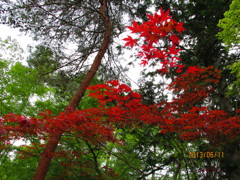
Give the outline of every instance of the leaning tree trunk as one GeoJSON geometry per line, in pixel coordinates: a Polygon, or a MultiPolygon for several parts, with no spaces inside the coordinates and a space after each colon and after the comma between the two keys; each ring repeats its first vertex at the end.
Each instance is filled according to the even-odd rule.
{"type": "MultiPolygon", "coordinates": [[[[96,56],[90,69],[86,75],[84,79],[79,86],[79,87],[75,94],[72,98],[69,104],[69,107],[75,109],[78,105],[84,95],[85,92],[91,81],[95,75],[99,67],[110,42],[111,36],[111,30],[112,32],[111,23],[109,18],[107,15],[107,0],[100,0],[101,5],[99,11],[101,19],[104,23],[105,29],[104,38],[102,42],[99,50],[96,56]]],[[[37,169],[33,179],[36,180],[44,180],[49,168],[52,159],[56,148],[57,147],[62,135],[64,131],[54,136],[50,136],[50,137],[46,145],[45,150],[42,155],[40,161],[39,161],[37,169]]]]}

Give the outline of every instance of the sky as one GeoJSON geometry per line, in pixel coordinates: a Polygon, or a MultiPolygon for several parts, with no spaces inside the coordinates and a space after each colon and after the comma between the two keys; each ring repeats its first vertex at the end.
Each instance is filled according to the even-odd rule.
{"type": "Polygon", "coordinates": [[[26,50],[28,45],[30,45],[34,43],[31,37],[26,35],[22,32],[21,32],[17,29],[12,28],[2,24],[0,24],[0,36],[2,39],[6,39],[8,36],[12,37],[12,38],[17,40],[20,45],[26,52],[27,54],[27,51],[26,50]]]}

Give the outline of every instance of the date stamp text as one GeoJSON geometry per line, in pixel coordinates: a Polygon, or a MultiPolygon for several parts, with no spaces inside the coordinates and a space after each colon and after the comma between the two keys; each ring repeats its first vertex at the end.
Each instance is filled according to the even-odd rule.
{"type": "Polygon", "coordinates": [[[189,158],[224,158],[224,152],[189,152],[188,157],[189,158]]]}

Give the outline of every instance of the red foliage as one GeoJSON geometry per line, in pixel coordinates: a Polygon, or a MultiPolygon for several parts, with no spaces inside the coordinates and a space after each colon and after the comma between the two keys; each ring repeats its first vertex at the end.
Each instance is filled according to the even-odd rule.
{"type": "Polygon", "coordinates": [[[128,45],[132,48],[133,46],[137,44],[137,40],[132,38],[131,36],[128,36],[128,38],[125,38],[122,40],[127,41],[125,45],[125,46],[129,46],[128,45]]]}
{"type": "MultiPolygon", "coordinates": [[[[196,66],[185,67],[180,61],[181,59],[177,56],[180,50],[178,47],[180,39],[174,32],[182,33],[184,30],[183,23],[179,23],[169,17],[169,11],[165,12],[160,8],[160,12],[153,15],[148,15],[148,21],[140,24],[134,21],[132,26],[128,27],[133,33],[140,34],[138,41],[142,42],[144,44],[138,46],[142,49],[138,54],[142,59],[141,65],[147,65],[150,60],[160,61],[161,65],[160,73],[168,73],[169,68],[173,68],[178,73],[182,73],[181,75],[177,76],[169,86],[168,89],[173,91],[176,96],[174,97],[172,102],[163,102],[160,106],[163,110],[159,111],[155,118],[152,119],[153,111],[144,117],[150,117],[144,121],[147,123],[158,123],[162,133],[178,133],[181,138],[194,140],[193,139],[204,137],[210,140],[218,139],[222,136],[226,136],[228,138],[233,138],[239,135],[239,116],[232,117],[220,110],[211,110],[206,107],[198,107],[198,105],[210,102],[211,93],[219,81],[221,72],[212,66],[204,68],[196,66]],[[169,46],[163,46],[162,42],[166,42],[167,39],[169,46]]],[[[129,44],[125,44],[126,47],[129,44]]]]}
{"type": "Polygon", "coordinates": [[[180,59],[177,56],[181,48],[178,48],[180,39],[175,33],[176,32],[181,33],[185,30],[183,26],[183,23],[179,23],[172,19],[169,14],[169,10],[165,13],[161,8],[158,13],[153,15],[147,14],[148,18],[148,21],[141,24],[139,24],[135,21],[133,21],[133,25],[128,27],[132,33],[136,33],[139,34],[139,39],[134,39],[130,36],[122,40],[124,40],[128,42],[124,45],[132,47],[138,44],[141,49],[138,54],[142,59],[140,64],[147,65],[149,60],[153,59],[160,62],[162,68],[160,69],[163,73],[168,72],[168,68],[177,67],[177,63],[180,59]],[[163,43],[167,40],[170,45],[165,48],[163,43]],[[139,45],[137,41],[140,41],[139,45]]]}
{"type": "MultiPolygon", "coordinates": [[[[202,107],[202,104],[208,104],[211,99],[211,94],[219,81],[221,72],[212,66],[203,68],[195,66],[186,67],[180,63],[178,56],[180,50],[178,47],[180,39],[174,32],[180,33],[184,30],[183,23],[179,23],[169,17],[169,11],[165,12],[160,8],[160,12],[153,15],[148,15],[148,21],[140,24],[134,21],[132,26],[127,27],[133,32],[140,35],[138,40],[129,36],[123,40],[127,41],[125,45],[132,47],[139,44],[141,50],[138,55],[142,58],[141,64],[147,65],[150,60],[155,60],[161,62],[161,73],[167,73],[170,68],[174,69],[177,73],[181,73],[171,83],[168,88],[176,94],[171,102],[163,102],[159,104],[148,106],[142,103],[141,95],[133,90],[128,86],[124,84],[120,84],[118,80],[109,81],[105,84],[100,84],[89,87],[91,97],[98,99],[99,107],[82,110],[77,110],[69,109],[57,116],[53,116],[49,110],[40,113],[38,118],[32,118],[11,114],[5,116],[0,119],[0,140],[8,144],[10,140],[24,138],[32,136],[45,140],[50,135],[58,134],[62,132],[75,134],[75,136],[94,143],[110,141],[115,142],[114,132],[116,128],[134,127],[138,128],[144,123],[151,124],[160,127],[160,133],[177,133],[181,139],[192,140],[204,138],[210,141],[218,141],[222,138],[228,139],[237,137],[240,132],[240,118],[239,114],[240,110],[237,110],[235,117],[230,115],[221,110],[212,110],[207,107],[202,107]],[[165,48],[158,46],[167,39],[169,46],[165,48]]],[[[58,152],[54,157],[66,157],[69,155],[64,152],[58,152]]],[[[110,169],[105,170],[110,172],[110,169]]]]}

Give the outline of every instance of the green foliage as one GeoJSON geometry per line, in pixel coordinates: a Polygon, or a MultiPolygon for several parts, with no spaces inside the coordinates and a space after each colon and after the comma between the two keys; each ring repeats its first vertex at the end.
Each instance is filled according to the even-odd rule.
{"type": "Polygon", "coordinates": [[[10,69],[6,74],[6,79],[1,81],[5,81],[6,83],[2,85],[2,91],[4,91],[0,94],[4,95],[4,97],[2,101],[2,108],[6,110],[5,113],[3,110],[2,114],[11,113],[17,113],[17,114],[26,112],[27,106],[31,106],[29,101],[31,97],[35,95],[42,96],[49,90],[44,86],[38,83],[38,79],[37,72],[33,69],[23,66],[20,62],[16,62],[10,69]]]}
{"type": "Polygon", "coordinates": [[[38,158],[33,156],[31,158],[25,159],[21,158],[19,153],[16,153],[17,151],[21,153],[26,154],[28,153],[26,147],[22,146],[10,145],[7,146],[9,147],[0,150],[0,179],[3,180],[30,180],[34,173],[37,164],[38,158]]]}
{"type": "MultiPolygon", "coordinates": [[[[40,83],[38,79],[39,78],[36,70],[22,65],[21,63],[13,59],[16,57],[16,52],[21,52],[21,49],[19,49],[19,45],[14,41],[9,40],[1,40],[2,44],[1,42],[3,52],[1,56],[0,63],[0,69],[1,75],[0,80],[1,84],[0,93],[0,107],[1,105],[0,114],[1,116],[10,113],[23,114],[30,115],[34,112],[30,110],[32,106],[30,100],[33,96],[42,96],[48,92],[49,88],[40,83]],[[14,55],[12,52],[15,51],[14,55]],[[3,58],[6,57],[6,59],[3,58]]],[[[19,56],[21,57],[21,53],[19,56]]]]}
{"type": "Polygon", "coordinates": [[[232,95],[236,97],[239,97],[240,91],[240,61],[239,61],[235,63],[231,66],[228,67],[232,70],[231,73],[236,75],[236,80],[230,85],[229,86],[229,91],[227,93],[228,95],[232,95]]]}
{"type": "Polygon", "coordinates": [[[223,29],[222,31],[218,33],[218,37],[223,40],[223,41],[227,46],[229,48],[236,46],[239,47],[240,43],[240,0],[233,0],[230,6],[230,9],[224,13],[224,18],[219,21],[218,26],[223,29]]]}
{"type": "Polygon", "coordinates": [[[59,68],[60,64],[57,60],[58,58],[56,54],[48,47],[44,47],[46,46],[39,45],[34,48],[34,50],[27,59],[28,64],[30,68],[34,68],[43,76],[45,76],[41,78],[48,78],[47,74],[50,73],[51,73],[58,68],[59,68]]]}
{"type": "MultiPolygon", "coordinates": [[[[217,34],[218,38],[222,40],[226,46],[229,51],[230,49],[234,52],[235,52],[239,49],[240,45],[240,0],[233,0],[230,6],[229,10],[224,13],[224,18],[219,21],[218,26],[223,30],[217,34]]],[[[240,90],[239,91],[240,85],[240,61],[238,61],[227,67],[231,70],[231,73],[235,75],[236,79],[228,86],[228,90],[227,95],[239,98],[239,94],[240,90]]]]}
{"type": "Polygon", "coordinates": [[[38,159],[36,158],[27,159],[23,159],[16,157],[12,160],[8,160],[6,163],[5,161],[2,167],[1,165],[0,172],[0,178],[3,180],[11,179],[12,180],[31,180],[34,174],[38,159]],[[2,176],[1,174],[2,172],[2,176]]]}

